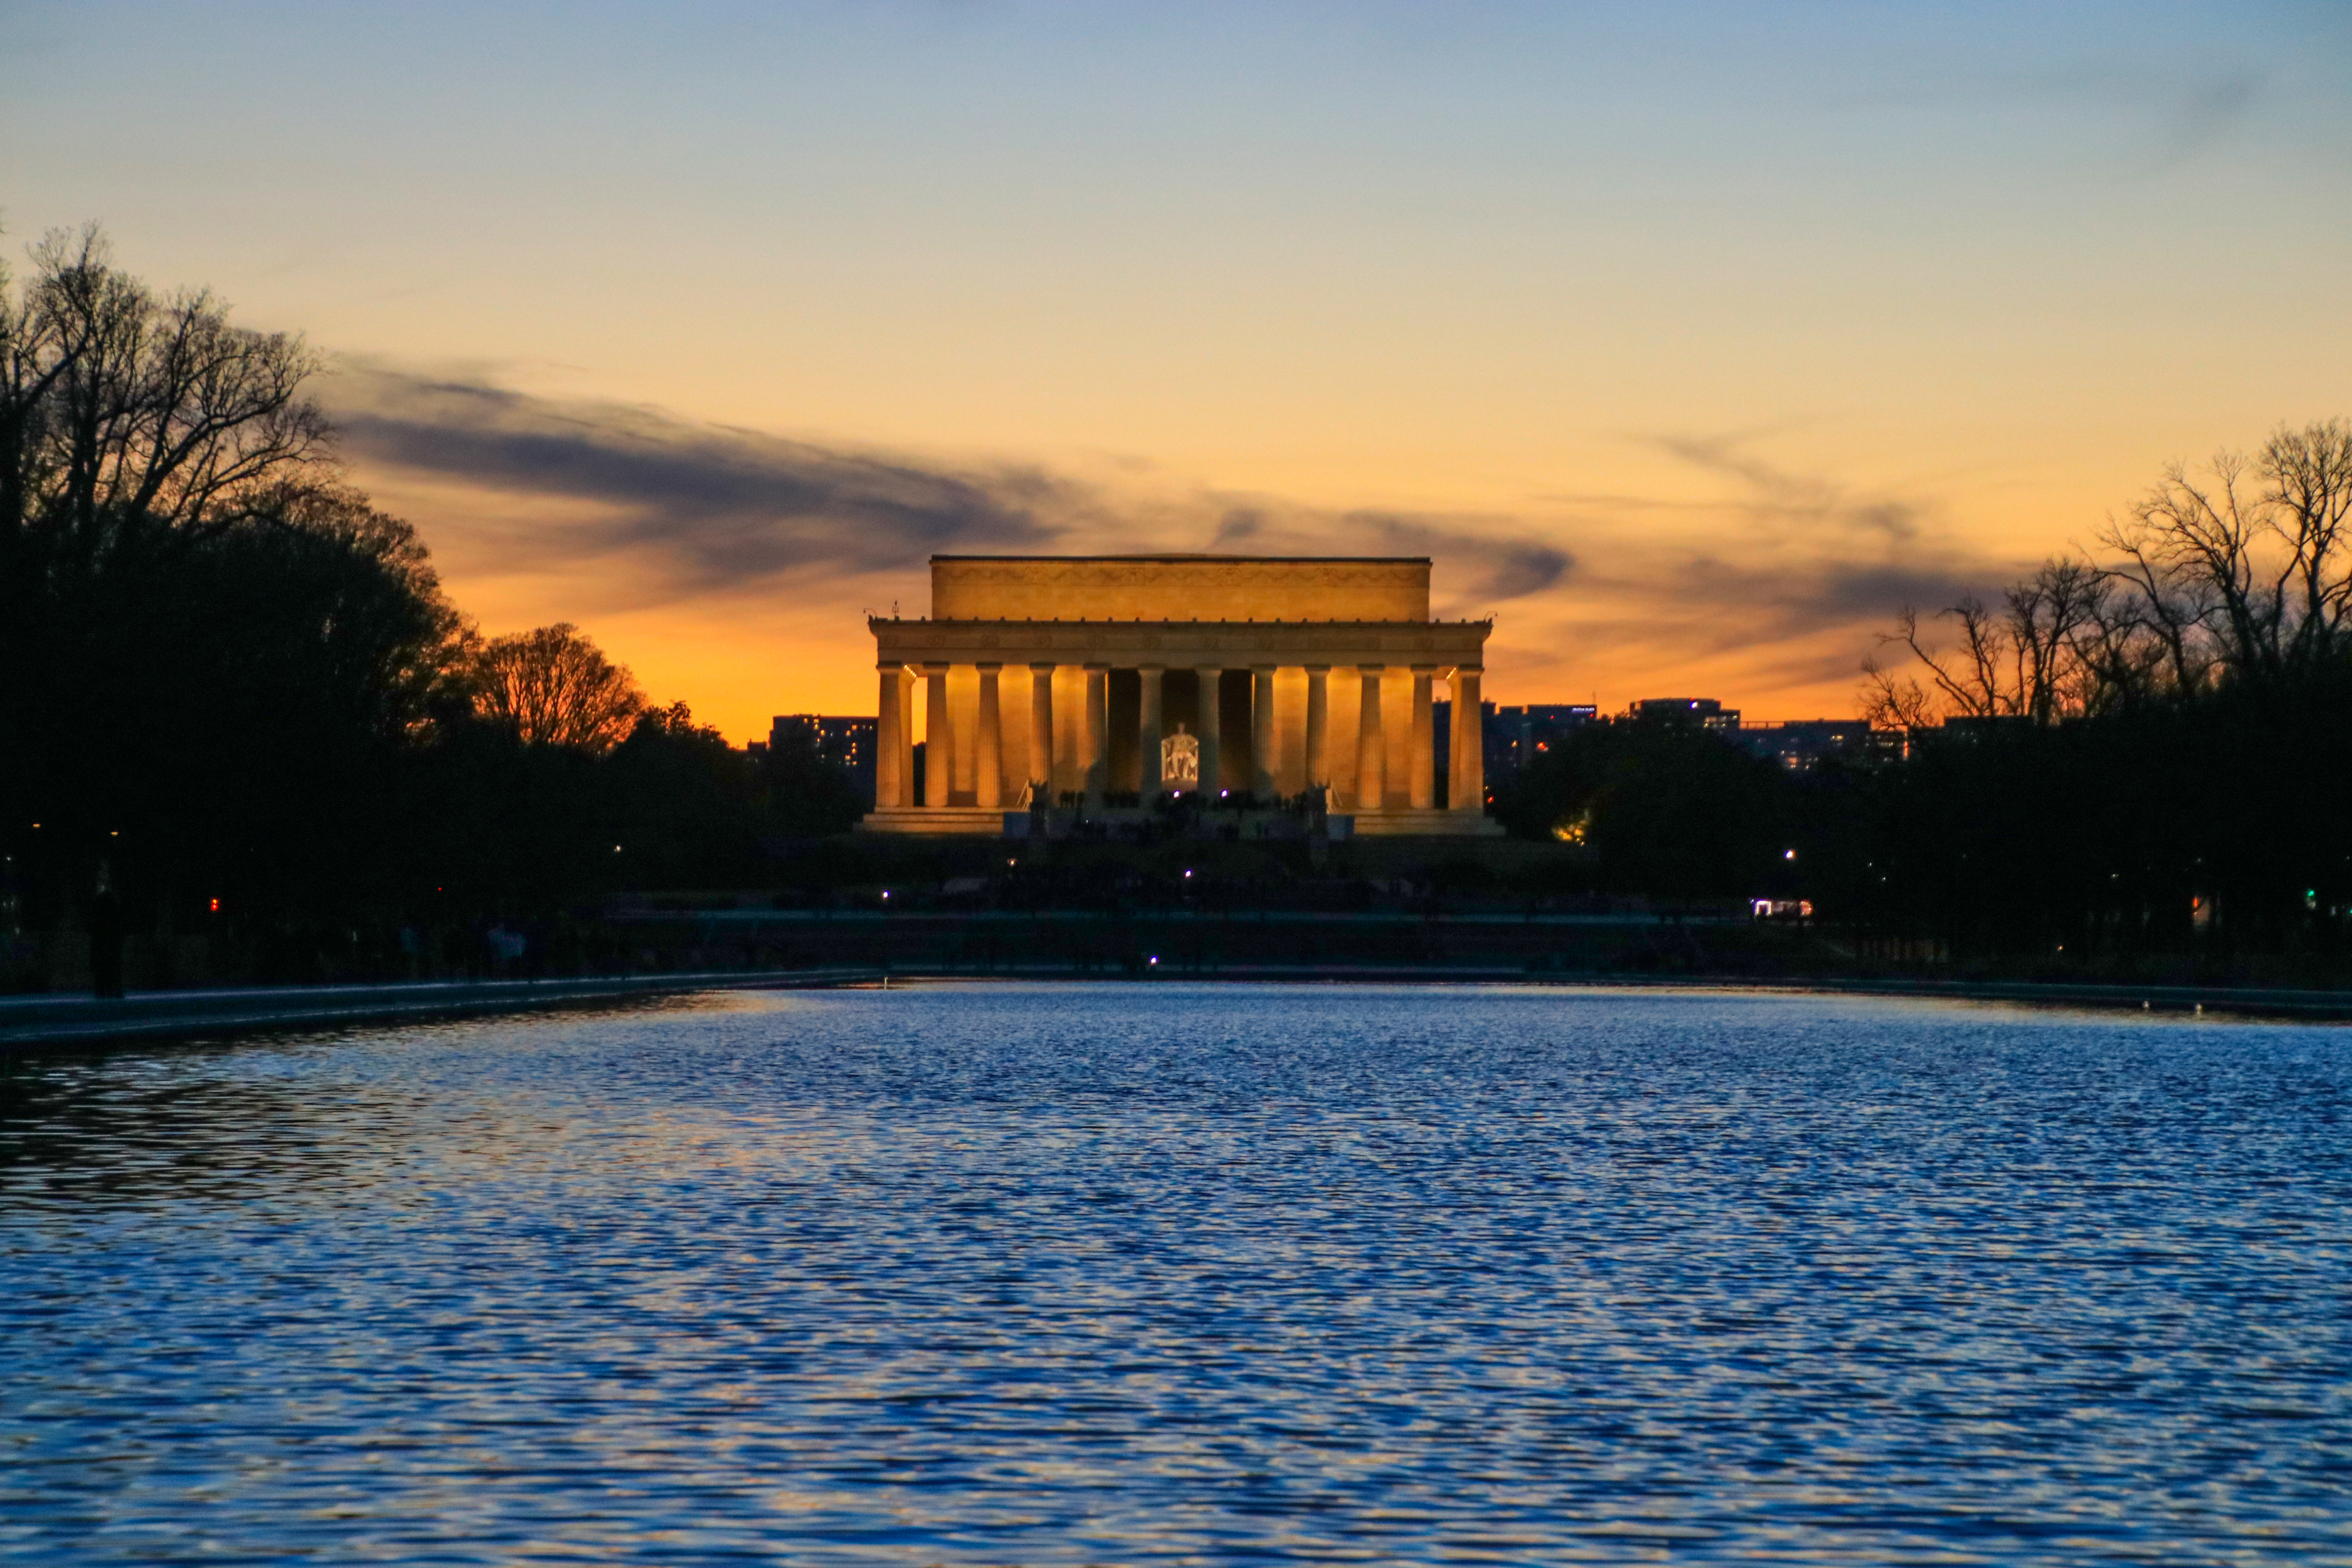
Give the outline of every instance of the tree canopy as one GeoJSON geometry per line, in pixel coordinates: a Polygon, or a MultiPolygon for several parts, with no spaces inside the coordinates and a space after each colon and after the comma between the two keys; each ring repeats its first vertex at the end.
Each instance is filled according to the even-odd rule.
{"type": "Polygon", "coordinates": [[[2175,462],[2131,510],[2097,536],[2105,556],[2057,555],[1990,603],[1967,595],[1936,615],[1957,633],[1949,646],[1932,647],[1916,610],[1906,609],[1885,641],[1902,649],[1925,678],[1874,661],[1866,665],[1870,715],[1880,722],[1916,728],[1945,717],[2021,718],[2040,724],[2194,698],[2227,688],[2292,681],[2343,668],[2352,650],[2352,426],[2338,419],[2277,430],[2254,455],[2221,451],[2200,470],[2175,462]]]}
{"type": "Polygon", "coordinates": [[[646,877],[734,875],[757,867],[772,822],[804,819],[797,802],[772,802],[767,778],[677,706],[651,714],[634,679],[569,624],[484,639],[447,598],[416,531],[355,489],[336,456],[332,427],[306,389],[320,361],[299,337],[245,330],[208,291],[158,292],[115,267],[102,235],[89,229],[40,241],[21,279],[0,270],[0,847],[13,920],[72,924],[105,866],[141,921],[169,925],[221,909],[243,922],[359,942],[365,928],[538,907],[646,877]],[[647,853],[614,856],[633,837],[647,853]]]}
{"type": "Polygon", "coordinates": [[[627,736],[646,704],[629,670],[615,666],[570,623],[560,624],[489,640],[476,663],[480,675],[478,710],[488,720],[510,726],[526,743],[568,746],[602,754],[627,736]]]}

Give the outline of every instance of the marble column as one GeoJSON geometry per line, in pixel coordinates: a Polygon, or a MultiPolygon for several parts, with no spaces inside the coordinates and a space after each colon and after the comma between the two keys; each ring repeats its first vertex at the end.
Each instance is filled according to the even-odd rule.
{"type": "Polygon", "coordinates": [[[949,665],[942,663],[926,663],[923,668],[926,685],[927,727],[924,806],[943,808],[950,804],[952,785],[954,748],[948,695],[949,665]]]}
{"type": "Polygon", "coordinates": [[[1359,666],[1361,679],[1357,786],[1354,810],[1360,813],[1382,811],[1386,805],[1387,751],[1381,708],[1382,666],[1374,665],[1359,666]]]}
{"type": "Polygon", "coordinates": [[[1277,795],[1276,733],[1275,708],[1275,666],[1253,666],[1252,670],[1252,760],[1250,789],[1260,802],[1269,801],[1277,795]]]}
{"type": "Polygon", "coordinates": [[[1223,669],[1203,668],[1194,671],[1199,687],[1199,720],[1198,788],[1202,797],[1213,801],[1219,795],[1221,759],[1220,683],[1223,669]]]}
{"type": "Polygon", "coordinates": [[[1084,753],[1087,764],[1085,789],[1089,807],[1100,807],[1108,786],[1108,665],[1089,663],[1085,666],[1084,753]]]}
{"type": "Polygon", "coordinates": [[[908,705],[909,676],[903,663],[893,662],[878,665],[879,692],[877,710],[875,806],[879,811],[908,806],[911,785],[911,731],[908,705]]]}
{"type": "Polygon", "coordinates": [[[975,745],[975,805],[992,809],[1002,805],[1003,755],[1001,719],[1000,664],[978,664],[979,686],[975,745]]]}
{"type": "Polygon", "coordinates": [[[1149,806],[1160,797],[1162,792],[1163,689],[1163,668],[1147,665],[1139,668],[1139,725],[1138,729],[1139,792],[1142,804],[1149,806]]]}
{"type": "Polygon", "coordinates": [[[1412,808],[1424,810],[1434,807],[1434,763],[1433,681],[1437,667],[1431,665],[1412,665],[1412,720],[1408,801],[1412,808]]]}
{"type": "Polygon", "coordinates": [[[1029,666],[1032,681],[1027,771],[1031,784],[1043,789],[1046,805],[1053,805],[1055,796],[1053,688],[1055,667],[1052,663],[1034,663],[1029,666]]]}
{"type": "Polygon", "coordinates": [[[1331,783],[1331,667],[1327,664],[1311,664],[1307,667],[1307,787],[1313,791],[1331,783]]]}
{"type": "Polygon", "coordinates": [[[1457,667],[1452,678],[1452,731],[1449,778],[1449,809],[1468,815],[1482,815],[1485,809],[1483,757],[1484,744],[1483,711],[1480,695],[1482,669],[1477,667],[1457,667]]]}

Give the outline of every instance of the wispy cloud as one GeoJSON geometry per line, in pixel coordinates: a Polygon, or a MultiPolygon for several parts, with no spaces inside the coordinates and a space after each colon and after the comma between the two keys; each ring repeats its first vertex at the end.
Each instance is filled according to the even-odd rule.
{"type": "Polygon", "coordinates": [[[684,421],[653,410],[604,404],[565,404],[478,383],[362,367],[341,376],[330,394],[347,449],[364,465],[500,492],[593,504],[542,530],[504,533],[496,546],[509,568],[528,568],[539,558],[629,557],[644,574],[647,593],[685,594],[742,586],[806,568],[848,574],[897,569],[934,551],[1048,548],[1092,505],[1085,489],[1032,468],[967,471],[684,421]]]}
{"type": "Polygon", "coordinates": [[[1562,582],[1576,569],[1575,556],[1518,519],[1366,510],[1323,511],[1260,500],[1247,502],[1228,501],[1207,546],[1211,551],[1308,553],[1342,551],[1373,554],[1424,554],[1445,563],[1441,610],[1471,615],[1482,606],[1543,594],[1562,582]]]}
{"type": "Polygon", "coordinates": [[[1664,494],[1590,494],[1549,499],[1564,516],[1559,529],[1578,531],[1583,571],[1538,606],[1541,626],[1506,627],[1523,665],[1559,680],[1595,667],[1640,671],[1643,683],[1731,680],[1717,695],[1739,697],[1800,688],[1833,688],[1853,680],[1898,613],[1908,605],[1927,614],[2015,576],[2031,563],[1993,555],[1964,541],[1935,494],[1890,491],[1774,462],[1756,450],[1769,433],[1638,436],[1634,444],[1669,456],[1687,473],[1722,481],[1714,496],[1668,485],[1664,494]]]}
{"type": "Polygon", "coordinates": [[[358,364],[338,380],[330,395],[350,454],[370,468],[506,494],[580,503],[557,519],[468,541],[477,558],[501,571],[606,558],[628,561],[640,598],[674,598],[750,586],[787,574],[857,575],[907,571],[933,552],[1185,549],[1432,554],[1461,611],[1549,589],[1573,566],[1568,552],[1501,519],[1455,518],[1396,511],[1327,510],[1209,491],[1112,497],[1092,482],[1028,465],[969,466],[782,438],[757,431],[696,423],[645,407],[553,401],[469,378],[425,376],[358,364]]]}
{"type": "Polygon", "coordinates": [[[1921,502],[1895,497],[1854,497],[1846,486],[1826,475],[1791,472],[1746,451],[1748,438],[1738,436],[1687,437],[1668,435],[1647,437],[1648,442],[1696,467],[1738,480],[1748,492],[1734,503],[1752,520],[1782,532],[1794,529],[1817,532],[1824,528],[1882,535],[1898,546],[1919,540],[1925,520],[1921,502]]]}
{"type": "Polygon", "coordinates": [[[797,604],[823,602],[826,585],[887,577],[908,587],[931,552],[1199,550],[1256,553],[1427,554],[1436,563],[1437,613],[1447,617],[1504,613],[1494,652],[1525,670],[1584,685],[1674,679],[1674,671],[1732,671],[1736,680],[1816,688],[1849,678],[1900,608],[1935,609],[2011,576],[2021,563],[1989,558],[1958,543],[1933,496],[1885,493],[1775,462],[1757,451],[1768,435],[1650,435],[1636,441],[1720,482],[1715,496],[1666,483],[1658,493],[1531,498],[1525,512],[1317,507],[1274,496],[1187,486],[1150,471],[1075,475],[1034,465],[959,463],[698,423],[652,409],[538,397],[471,376],[424,376],[363,364],[339,378],[331,396],[349,451],[370,479],[420,497],[428,540],[461,554],[469,573],[563,580],[612,611],[711,603],[789,582],[797,604]]]}
{"type": "Polygon", "coordinates": [[[2245,58],[2203,60],[2193,68],[2152,64],[2142,69],[2112,60],[2086,61],[2021,72],[1961,72],[1927,80],[1911,80],[1888,89],[1833,98],[1831,107],[1873,112],[1906,110],[2004,116],[2021,110],[2048,114],[2084,110],[2126,128],[2131,150],[2125,167],[2141,174],[2162,174],[2189,163],[2236,132],[2255,114],[2277,74],[2245,58]]]}

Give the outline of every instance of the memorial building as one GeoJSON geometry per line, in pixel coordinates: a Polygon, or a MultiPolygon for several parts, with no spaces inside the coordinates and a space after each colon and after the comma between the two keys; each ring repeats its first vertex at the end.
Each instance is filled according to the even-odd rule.
{"type": "Polygon", "coordinates": [[[871,617],[879,676],[875,809],[860,826],[868,832],[986,834],[1009,831],[1008,815],[1066,804],[1094,815],[1155,810],[1171,792],[1212,802],[1294,800],[1318,792],[1334,826],[1360,835],[1487,835],[1500,830],[1486,817],[1479,681],[1491,620],[1433,621],[1428,557],[1295,558],[1160,555],[1076,557],[933,556],[929,618],[871,617]],[[1441,682],[1452,697],[1448,776],[1438,778],[1433,707],[1441,682]],[[919,799],[911,753],[918,700],[927,740],[919,799]]]}

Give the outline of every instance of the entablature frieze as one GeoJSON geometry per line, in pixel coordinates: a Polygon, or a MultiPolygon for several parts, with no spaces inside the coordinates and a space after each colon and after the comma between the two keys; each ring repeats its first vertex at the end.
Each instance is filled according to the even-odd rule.
{"type": "Polygon", "coordinates": [[[1109,664],[1126,668],[1142,666],[1242,668],[1254,664],[1294,665],[1424,664],[1475,667],[1483,662],[1483,646],[1492,629],[1492,621],[1432,622],[1028,622],[870,618],[879,662],[1109,664]]]}

